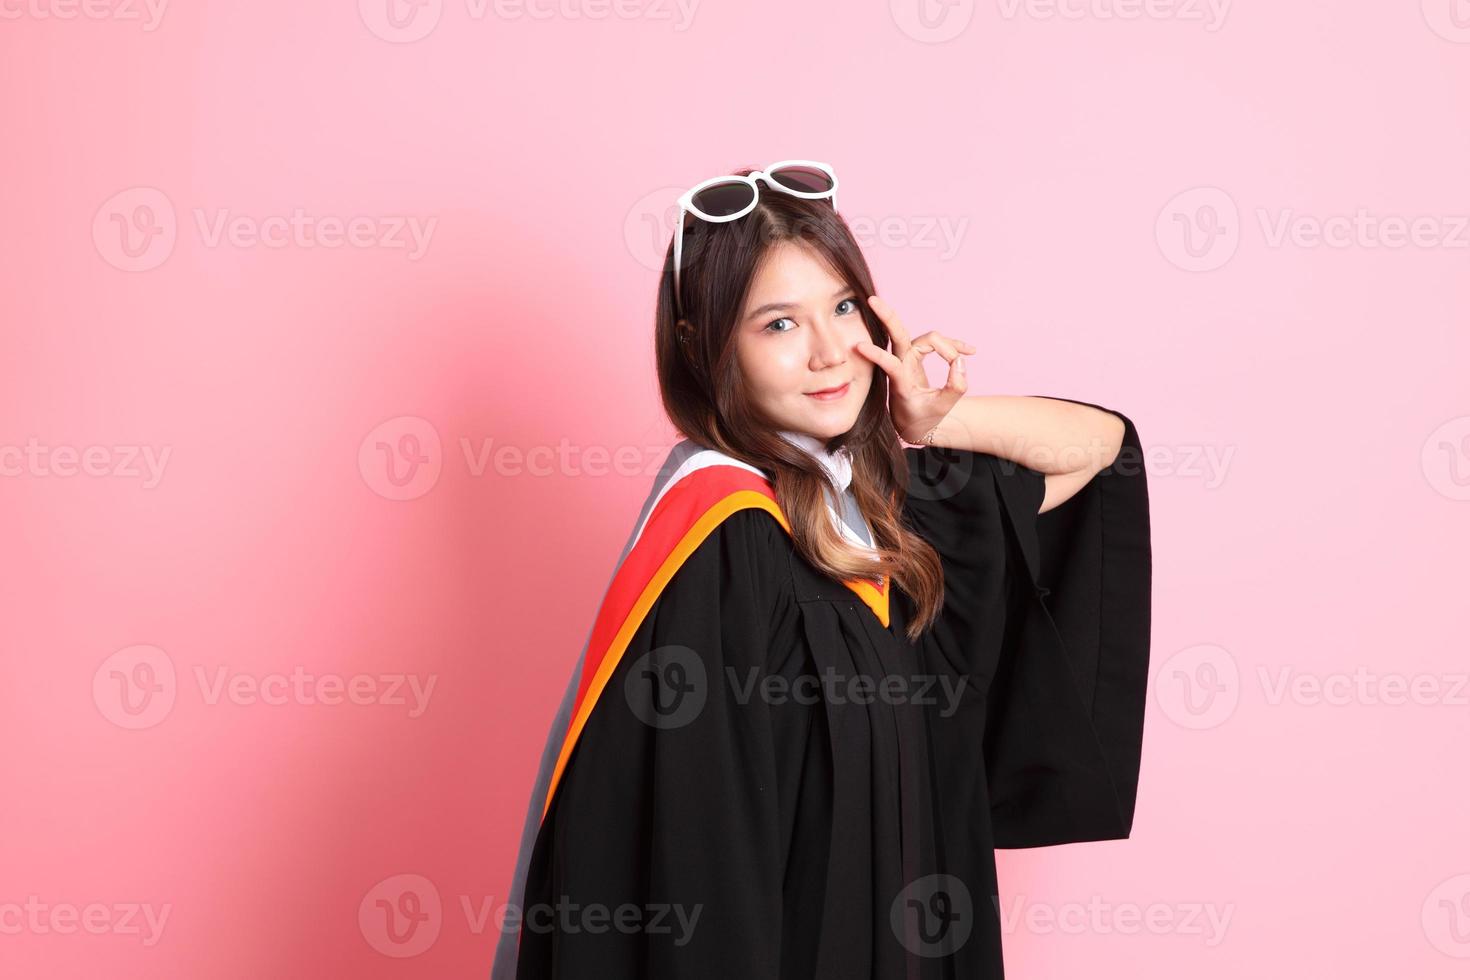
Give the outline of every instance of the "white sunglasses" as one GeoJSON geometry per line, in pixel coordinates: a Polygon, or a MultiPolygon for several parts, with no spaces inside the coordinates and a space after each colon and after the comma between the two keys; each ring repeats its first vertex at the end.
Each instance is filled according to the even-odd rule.
{"type": "Polygon", "coordinates": [[[755,208],[759,194],[758,178],[763,180],[774,189],[797,197],[811,199],[830,198],[835,209],[838,182],[832,167],[825,163],[803,160],[787,160],[771,164],[748,175],[724,175],[705,180],[684,193],[677,201],[680,209],[674,243],[674,285],[676,306],[682,317],[682,304],[680,300],[680,275],[683,230],[686,211],[706,221],[718,223],[733,221],[747,214],[755,208]]]}

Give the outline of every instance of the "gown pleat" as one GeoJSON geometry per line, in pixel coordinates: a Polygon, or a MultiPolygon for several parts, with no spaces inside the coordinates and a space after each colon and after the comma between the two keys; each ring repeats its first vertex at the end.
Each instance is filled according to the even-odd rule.
{"type": "Polygon", "coordinates": [[[1066,503],[1040,516],[1044,475],[994,456],[953,449],[910,447],[905,522],[938,550],[945,571],[945,603],[936,626],[913,643],[903,635],[913,604],[893,589],[887,627],[853,590],[818,573],[796,551],[782,526],[764,510],[744,509],[727,516],[682,564],[640,624],[588,719],[535,838],[524,885],[523,908],[578,908],[582,912],[520,926],[514,968],[495,979],[640,978],[663,980],[997,980],[1004,976],[995,849],[1126,838],[1131,832],[1139,769],[1148,658],[1150,563],[1147,493],[1137,432],[1125,416],[1125,446],[1117,461],[1066,503]],[[590,928],[593,908],[626,909],[627,927],[590,928]]]}

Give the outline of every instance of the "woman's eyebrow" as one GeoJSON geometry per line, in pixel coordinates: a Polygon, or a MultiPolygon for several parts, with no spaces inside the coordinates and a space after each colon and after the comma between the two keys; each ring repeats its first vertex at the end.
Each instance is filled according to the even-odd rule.
{"type": "MultiPolygon", "coordinates": [[[[764,314],[780,310],[800,308],[799,304],[791,301],[784,301],[765,304],[753,310],[746,315],[745,319],[751,319],[764,314]]],[[[835,300],[853,291],[844,285],[833,294],[831,298],[835,300]]]]}

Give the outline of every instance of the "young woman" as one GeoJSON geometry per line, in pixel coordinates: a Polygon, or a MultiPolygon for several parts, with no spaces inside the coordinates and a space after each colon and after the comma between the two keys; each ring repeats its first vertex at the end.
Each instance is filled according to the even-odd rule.
{"type": "Polygon", "coordinates": [[[705,182],[686,194],[658,296],[655,341],[663,404],[685,439],[668,454],[621,557],[552,730],[528,815],[494,978],[830,979],[1001,978],[1001,933],[994,850],[1129,836],[1138,779],[1148,656],[1151,559],[1147,491],[1136,430],[1125,416],[1081,402],[1040,397],[966,396],[965,342],[930,331],[914,337],[876,292],[867,266],[835,203],[836,177],[827,165],[800,160],[705,182]],[[920,363],[931,352],[949,362],[947,384],[930,389],[920,363]]]}

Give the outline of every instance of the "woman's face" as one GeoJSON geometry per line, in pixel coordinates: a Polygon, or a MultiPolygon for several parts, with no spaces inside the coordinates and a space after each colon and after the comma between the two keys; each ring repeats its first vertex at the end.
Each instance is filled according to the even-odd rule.
{"type": "Polygon", "coordinates": [[[757,269],[745,307],[735,327],[737,358],[754,402],[781,428],[827,439],[848,431],[855,423],[868,394],[875,365],[853,349],[858,342],[871,340],[861,314],[862,298],[834,276],[805,248],[789,241],[773,245],[757,269]],[[844,386],[842,392],[816,397],[813,393],[844,386]]]}

